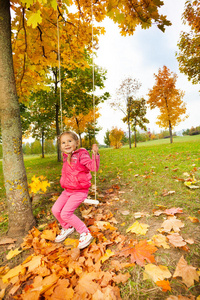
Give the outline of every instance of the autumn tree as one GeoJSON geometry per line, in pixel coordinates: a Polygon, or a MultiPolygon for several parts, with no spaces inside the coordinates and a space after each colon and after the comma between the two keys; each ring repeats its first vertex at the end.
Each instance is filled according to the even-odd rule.
{"type": "MultiPolygon", "coordinates": [[[[60,61],[65,63],[71,67],[78,64],[85,67],[85,61],[83,56],[86,46],[91,52],[92,46],[91,9],[91,5],[88,6],[88,1],[74,1],[63,0],[57,8],[57,0],[38,0],[34,1],[30,0],[0,0],[0,107],[0,111],[3,151],[3,168],[5,185],[8,204],[9,228],[9,235],[23,235],[27,230],[31,228],[35,222],[32,212],[22,151],[22,135],[20,119],[20,113],[18,99],[22,99],[26,101],[31,92],[41,88],[43,81],[43,75],[48,67],[53,66],[58,67],[58,57],[56,32],[57,10],[59,17],[59,26],[62,32],[61,36],[65,42],[61,48],[61,57],[60,61]],[[11,42],[11,31],[10,4],[15,13],[12,23],[13,32],[12,33],[14,63],[15,67],[13,69],[13,62],[11,42]],[[74,13],[69,13],[68,7],[69,3],[76,6],[78,10],[74,13]]],[[[163,32],[165,26],[170,25],[165,16],[159,14],[159,8],[163,5],[163,1],[135,1],[129,0],[123,5],[105,1],[98,1],[93,4],[94,18],[99,23],[104,17],[108,16],[120,25],[122,34],[132,34],[138,24],[143,28],[149,28],[154,22],[163,32]]],[[[97,44],[97,34],[101,32],[101,28],[94,28],[94,40],[97,44]]]]}
{"type": "Polygon", "coordinates": [[[109,148],[110,146],[110,141],[109,137],[110,133],[110,130],[107,129],[107,130],[104,137],[104,142],[109,148]]]}
{"type": "Polygon", "coordinates": [[[146,126],[145,123],[149,123],[149,121],[145,116],[147,111],[146,102],[144,98],[139,99],[135,99],[135,101],[132,97],[128,97],[131,99],[128,99],[129,107],[129,112],[126,117],[123,118],[124,123],[125,122],[129,122],[132,126],[131,126],[134,132],[134,135],[135,147],[137,146],[136,139],[136,127],[138,126],[142,129],[146,130],[146,126]],[[128,119],[129,117],[129,121],[128,119]]]}
{"type": "Polygon", "coordinates": [[[181,32],[180,38],[178,44],[179,52],[176,53],[179,64],[179,68],[181,72],[188,76],[188,79],[192,81],[193,84],[198,84],[200,81],[200,53],[199,55],[200,45],[199,35],[200,29],[200,2],[196,0],[186,1],[185,10],[183,14],[183,19],[184,23],[190,26],[191,30],[188,32],[181,32]]]}
{"type": "Polygon", "coordinates": [[[72,130],[78,134],[80,141],[80,146],[82,146],[82,134],[85,132],[87,132],[88,126],[92,126],[94,129],[96,126],[96,120],[99,118],[100,114],[98,111],[98,108],[92,109],[86,114],[81,113],[77,114],[75,108],[72,110],[73,114],[71,118],[64,118],[64,123],[68,129],[72,130]]]}
{"type": "Polygon", "coordinates": [[[122,120],[128,125],[129,139],[129,148],[131,148],[131,120],[132,122],[131,115],[132,109],[134,104],[135,96],[137,92],[141,86],[141,84],[137,79],[133,79],[129,77],[124,80],[123,81],[120,86],[117,90],[117,96],[115,100],[116,101],[111,102],[111,107],[112,107],[119,110],[123,113],[125,117],[122,120]]]}
{"type": "Polygon", "coordinates": [[[184,92],[176,88],[177,74],[172,72],[165,66],[163,66],[163,69],[159,69],[158,75],[154,74],[155,79],[155,83],[152,89],[150,89],[148,95],[149,97],[147,102],[152,110],[157,107],[160,111],[160,115],[156,118],[159,120],[155,123],[164,128],[169,128],[170,138],[170,142],[173,143],[172,135],[172,131],[174,127],[184,120],[187,116],[182,118],[182,115],[185,115],[186,111],[186,106],[182,99],[184,96],[184,92]]]}
{"type": "Polygon", "coordinates": [[[41,140],[42,148],[42,158],[44,158],[44,144],[46,139],[52,139],[56,136],[55,123],[56,107],[54,95],[53,91],[49,91],[49,92],[41,90],[34,93],[32,94],[30,98],[29,105],[29,109],[31,125],[29,129],[29,133],[30,131],[33,138],[39,139],[41,140]]]}
{"type": "Polygon", "coordinates": [[[116,128],[118,127],[113,127],[112,130],[111,130],[109,135],[110,145],[116,149],[119,149],[122,145],[121,141],[124,135],[124,131],[121,129],[116,128]]]}

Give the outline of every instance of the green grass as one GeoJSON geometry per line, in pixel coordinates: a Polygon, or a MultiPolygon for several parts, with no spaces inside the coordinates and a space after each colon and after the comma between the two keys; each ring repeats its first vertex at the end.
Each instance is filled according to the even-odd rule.
{"type": "MultiPolygon", "coordinates": [[[[149,217],[142,217],[141,222],[150,225],[148,232],[145,236],[140,236],[139,239],[151,238],[163,221],[163,215],[157,217],[153,216],[153,210],[159,205],[164,205],[168,208],[177,207],[183,208],[183,213],[178,216],[185,225],[181,230],[184,239],[193,237],[196,243],[190,246],[190,251],[183,254],[188,263],[196,267],[199,266],[200,249],[199,248],[199,224],[191,222],[187,217],[190,216],[199,218],[200,194],[200,189],[193,190],[186,187],[181,179],[189,177],[191,178],[195,177],[198,182],[195,184],[200,186],[200,135],[198,136],[176,137],[173,144],[169,144],[169,139],[151,141],[144,143],[139,143],[136,148],[130,148],[126,145],[120,149],[103,148],[99,150],[101,157],[100,169],[97,175],[97,185],[99,197],[104,202],[109,201],[109,208],[118,222],[116,225],[120,233],[132,238],[134,234],[126,233],[126,229],[135,222],[133,215],[134,212],[145,212],[149,213],[149,217]],[[175,191],[175,193],[167,196],[163,196],[163,191],[175,191]],[[130,214],[124,215],[120,213],[124,210],[128,210],[130,214]],[[111,191],[111,195],[107,197],[109,191],[111,191]],[[187,177],[184,173],[188,173],[187,177]],[[125,226],[121,226],[124,222],[125,226]]],[[[51,186],[46,194],[42,195],[36,195],[33,202],[33,209],[38,225],[51,222],[54,219],[51,213],[51,208],[53,204],[51,200],[52,194],[56,192],[61,193],[61,188],[59,182],[62,164],[57,162],[56,155],[48,155],[43,159],[39,156],[32,156],[24,157],[28,180],[29,183],[34,175],[39,176],[43,175],[51,182],[51,186]]],[[[153,282],[148,280],[143,281],[143,268],[137,266],[129,270],[131,276],[127,283],[120,285],[121,296],[124,300],[133,299],[166,299],[170,293],[165,296],[153,282]]],[[[184,250],[171,248],[166,250],[160,248],[156,253],[156,260],[157,264],[166,265],[173,274],[178,261],[184,250]]],[[[3,176],[1,170],[2,166],[0,161],[0,217],[2,221],[0,227],[0,233],[5,234],[7,227],[7,214],[5,198],[5,190],[3,184],[3,176]]],[[[185,292],[183,285],[178,286],[180,282],[171,278],[171,285],[177,295],[185,292]]],[[[199,287],[197,284],[191,292],[196,295],[199,295],[199,287]]],[[[106,266],[109,270],[109,261],[106,266]]]]}
{"type": "MultiPolygon", "coordinates": [[[[158,140],[142,143],[138,143],[137,147],[129,149],[127,145],[119,149],[114,149],[108,148],[100,149],[101,159],[100,171],[97,175],[97,181],[99,192],[108,188],[114,185],[119,185],[121,189],[127,190],[123,197],[129,201],[131,208],[135,210],[139,209],[142,203],[147,208],[153,208],[158,204],[165,204],[168,206],[182,206],[188,211],[196,216],[199,206],[199,198],[200,190],[190,190],[184,186],[182,181],[178,180],[186,177],[182,174],[187,172],[192,178],[193,174],[197,180],[200,180],[200,135],[195,136],[176,137],[173,144],[169,144],[169,139],[158,140]],[[171,191],[175,191],[175,194],[165,197],[161,196],[164,190],[171,191]]],[[[51,182],[51,190],[56,190],[60,191],[59,181],[62,164],[57,162],[56,155],[48,155],[43,159],[39,156],[25,156],[25,165],[29,183],[34,175],[38,176],[43,175],[51,182]]],[[[0,194],[2,211],[5,211],[5,190],[3,182],[2,162],[0,162],[0,194]]]]}

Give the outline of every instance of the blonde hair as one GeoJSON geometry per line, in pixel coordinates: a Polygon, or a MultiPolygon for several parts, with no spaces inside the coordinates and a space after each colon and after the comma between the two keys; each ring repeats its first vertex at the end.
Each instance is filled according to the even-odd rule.
{"type": "MultiPolygon", "coordinates": [[[[72,139],[73,139],[75,140],[77,144],[77,149],[79,144],[79,139],[76,133],[69,131],[65,131],[67,132],[64,132],[61,134],[60,135],[58,138],[59,146],[61,146],[61,137],[65,135],[70,135],[72,139]]],[[[69,154],[68,155],[67,160],[70,165],[71,163],[71,159],[72,153],[71,153],[69,154]]]]}

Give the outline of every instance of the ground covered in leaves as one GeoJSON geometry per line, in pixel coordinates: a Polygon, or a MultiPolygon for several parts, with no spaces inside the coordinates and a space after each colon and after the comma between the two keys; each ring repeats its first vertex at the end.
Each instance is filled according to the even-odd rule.
{"type": "MultiPolygon", "coordinates": [[[[129,220],[129,227],[124,230],[126,218],[131,214],[126,205],[127,200],[124,199],[124,191],[115,184],[98,196],[101,203],[97,206],[82,205],[78,213],[90,229],[94,239],[90,246],[81,251],[77,248],[79,236],[75,233],[62,243],[57,244],[53,241],[60,228],[55,221],[51,221],[47,224],[41,224],[39,228],[33,228],[20,244],[16,248],[15,240],[7,238],[1,239],[1,247],[13,247],[7,254],[2,267],[0,269],[0,285],[1,289],[0,298],[5,299],[21,299],[25,300],[50,299],[87,299],[98,300],[139,299],[161,299],[174,300],[199,299],[200,292],[199,277],[200,273],[199,264],[199,255],[196,251],[200,234],[198,219],[187,216],[182,208],[158,206],[152,211],[145,210],[134,213],[129,220]],[[191,234],[181,234],[188,222],[193,222],[193,230],[191,234]],[[192,257],[192,265],[188,259],[188,252],[192,257]]],[[[53,195],[53,202],[58,197],[53,195]]]]}
{"type": "Polygon", "coordinates": [[[160,300],[199,300],[200,290],[199,274],[200,260],[200,212],[199,208],[200,198],[200,136],[193,137],[177,137],[171,145],[165,140],[140,143],[137,148],[131,149],[124,147],[116,150],[110,149],[100,149],[101,163],[97,176],[98,193],[97,197],[100,202],[98,206],[81,205],[76,213],[87,225],[91,231],[94,239],[89,247],[81,251],[77,249],[79,234],[75,232],[62,243],[56,244],[54,240],[59,228],[51,212],[51,208],[62,190],[59,184],[61,164],[56,162],[56,155],[48,156],[43,159],[37,156],[25,157],[25,161],[30,191],[33,198],[33,212],[38,225],[23,239],[8,239],[6,233],[8,226],[8,217],[0,162],[0,289],[0,298],[5,300],[20,299],[36,300],[49,299],[62,300],[66,299],[141,300],[155,299],[160,300]],[[39,186],[43,194],[36,193],[39,186]],[[46,192],[49,181],[50,186],[46,192]]]}

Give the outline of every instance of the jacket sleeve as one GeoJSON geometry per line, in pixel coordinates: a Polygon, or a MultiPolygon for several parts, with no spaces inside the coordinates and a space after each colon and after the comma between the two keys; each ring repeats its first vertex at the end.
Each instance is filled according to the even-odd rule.
{"type": "Polygon", "coordinates": [[[80,159],[80,163],[85,166],[91,171],[95,172],[95,171],[97,172],[99,168],[100,160],[100,155],[98,154],[96,155],[92,154],[92,158],[91,160],[89,153],[87,152],[85,152],[81,154],[80,159]]]}

